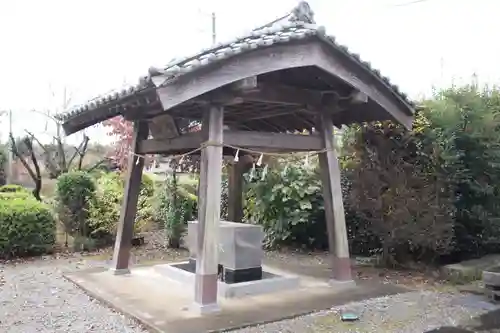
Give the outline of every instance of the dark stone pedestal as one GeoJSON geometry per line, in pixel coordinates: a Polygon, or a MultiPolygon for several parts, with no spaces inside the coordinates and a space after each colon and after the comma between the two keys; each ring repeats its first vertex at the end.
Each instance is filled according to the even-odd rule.
{"type": "Polygon", "coordinates": [[[224,270],[224,281],[227,283],[236,283],[260,280],[262,279],[262,267],[256,267],[244,269],[234,270],[226,268],[224,270]]]}
{"type": "MultiPolygon", "coordinates": [[[[220,264],[218,266],[218,271],[219,279],[229,284],[260,280],[262,279],[262,267],[256,267],[236,270],[225,268],[220,264]]],[[[189,258],[189,265],[192,272],[196,271],[196,258],[189,258]]]]}

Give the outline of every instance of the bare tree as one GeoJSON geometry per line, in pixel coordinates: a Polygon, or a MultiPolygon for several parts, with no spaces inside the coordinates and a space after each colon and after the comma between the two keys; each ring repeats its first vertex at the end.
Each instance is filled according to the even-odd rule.
{"type": "Polygon", "coordinates": [[[26,131],[29,137],[39,145],[43,151],[45,167],[49,173],[49,178],[54,179],[60,175],[69,171],[73,165],[78,156],[77,169],[82,170],[83,161],[88,147],[89,137],[85,135],[78,147],[74,147],[74,150],[72,154],[67,156],[67,147],[60,136],[55,136],[54,139],[55,144],[49,145],[44,144],[38,140],[34,134],[28,131],[26,131]]]}
{"type": "MultiPolygon", "coordinates": [[[[42,180],[39,162],[39,158],[41,157],[46,170],[48,171],[49,178],[54,179],[67,172],[74,166],[80,171],[83,167],[83,161],[85,157],[90,139],[87,135],[83,134],[82,140],[78,146],[72,147],[66,145],[64,135],[62,131],[62,124],[59,120],[52,116],[50,109],[44,112],[36,110],[31,111],[37,113],[44,115],[46,119],[45,128],[47,132],[50,120],[56,125],[56,132],[51,144],[43,144],[32,132],[25,130],[27,136],[20,141],[16,141],[11,130],[9,134],[11,145],[11,150],[14,156],[16,156],[23,165],[32,179],[35,185],[33,193],[37,200],[41,200],[40,195],[42,184],[42,180]],[[41,148],[43,154],[37,156],[37,149],[34,148],[34,143],[41,148]],[[31,165],[28,161],[31,160],[31,165]]],[[[64,87],[63,94],[62,111],[66,111],[69,107],[72,97],[64,87]]],[[[105,158],[89,168],[91,170],[96,168],[107,160],[105,158]]],[[[54,91],[50,88],[52,97],[56,97],[54,91]]],[[[59,107],[55,112],[60,112],[59,107]]]]}
{"type": "Polygon", "coordinates": [[[23,165],[32,179],[34,183],[35,187],[32,192],[37,201],[42,201],[40,194],[42,186],[42,178],[40,169],[36,155],[33,146],[32,139],[28,137],[23,138],[23,139],[17,143],[12,133],[10,133],[9,136],[11,145],[11,149],[12,153],[16,156],[23,165]],[[31,161],[31,166],[27,160],[25,154],[23,154],[23,149],[27,153],[31,161]],[[22,143],[23,147],[19,147],[22,143]]]}

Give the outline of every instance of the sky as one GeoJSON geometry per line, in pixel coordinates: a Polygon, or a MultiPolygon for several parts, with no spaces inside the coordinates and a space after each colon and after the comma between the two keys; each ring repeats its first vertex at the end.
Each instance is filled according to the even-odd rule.
{"type": "MultiPolygon", "coordinates": [[[[55,131],[52,121],[48,121],[42,113],[49,111],[53,114],[63,110],[64,90],[72,106],[130,83],[136,83],[139,77],[145,75],[150,66],[163,66],[174,57],[192,54],[211,44],[211,13],[216,12],[216,33],[218,41],[228,40],[287,13],[297,4],[299,0],[254,0],[250,1],[208,0],[143,0],[139,1],[125,0],[0,0],[0,110],[12,110],[14,134],[21,135],[28,129],[44,140],[50,139],[55,131]]],[[[500,22],[497,18],[500,7],[499,0],[308,0],[318,25],[324,25],[327,32],[382,72],[411,97],[417,99],[430,94],[433,88],[470,82],[475,75],[481,83],[500,84],[500,44],[494,37],[500,29],[500,22]]],[[[105,135],[105,130],[100,126],[85,131],[94,142],[109,143],[111,139],[105,135]]],[[[8,117],[2,117],[0,124],[0,138],[5,141],[9,130],[8,117]]],[[[76,144],[81,138],[81,133],[67,137],[67,142],[76,144]]]]}

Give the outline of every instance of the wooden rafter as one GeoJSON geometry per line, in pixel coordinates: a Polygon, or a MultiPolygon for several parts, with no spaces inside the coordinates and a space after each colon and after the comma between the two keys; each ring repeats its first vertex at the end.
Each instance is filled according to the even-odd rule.
{"type": "MultiPolygon", "coordinates": [[[[225,145],[241,148],[278,151],[280,150],[287,151],[308,151],[321,149],[321,142],[318,136],[312,135],[307,135],[283,133],[256,132],[250,131],[231,131],[225,130],[223,136],[223,141],[225,145]]],[[[148,139],[140,141],[138,150],[140,154],[166,154],[173,152],[193,150],[199,148],[205,140],[203,138],[202,132],[195,132],[186,134],[170,139],[148,139]]]]}

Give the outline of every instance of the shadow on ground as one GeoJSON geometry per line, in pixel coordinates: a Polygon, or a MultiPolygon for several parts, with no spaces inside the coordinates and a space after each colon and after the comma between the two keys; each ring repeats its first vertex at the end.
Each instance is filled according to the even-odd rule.
{"type": "Polygon", "coordinates": [[[453,327],[442,327],[440,328],[425,332],[426,333],[474,333],[474,331],[469,331],[471,330],[461,328],[453,327]]]}
{"type": "Polygon", "coordinates": [[[498,310],[491,311],[473,319],[470,324],[465,323],[465,325],[457,327],[440,327],[440,328],[425,332],[426,333],[461,333],[488,332],[495,331],[500,329],[500,309],[496,309],[498,310]]]}

